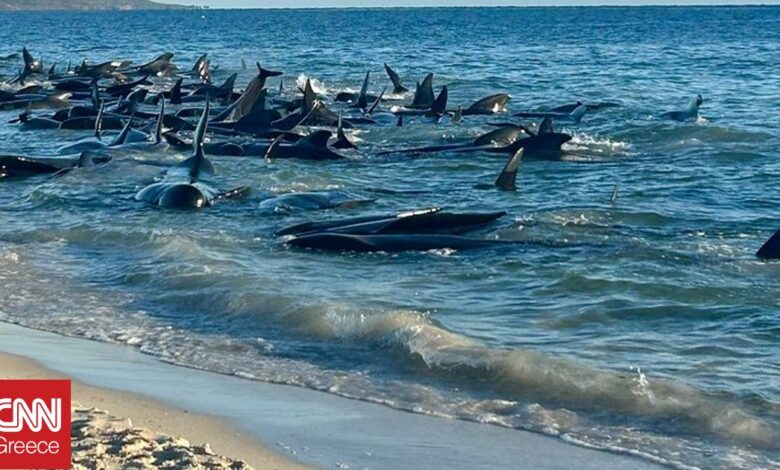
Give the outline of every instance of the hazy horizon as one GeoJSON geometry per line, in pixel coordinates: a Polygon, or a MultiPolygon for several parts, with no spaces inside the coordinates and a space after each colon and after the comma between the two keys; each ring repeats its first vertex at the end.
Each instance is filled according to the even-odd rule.
{"type": "Polygon", "coordinates": [[[213,8],[307,8],[348,7],[422,7],[445,6],[650,6],[654,5],[665,6],[748,5],[780,5],[780,0],[767,0],[763,1],[747,0],[716,1],[708,0],[687,0],[665,1],[635,0],[560,0],[549,2],[534,0],[387,0],[380,1],[354,0],[155,0],[162,3],[185,4],[189,5],[206,6],[213,8]]]}

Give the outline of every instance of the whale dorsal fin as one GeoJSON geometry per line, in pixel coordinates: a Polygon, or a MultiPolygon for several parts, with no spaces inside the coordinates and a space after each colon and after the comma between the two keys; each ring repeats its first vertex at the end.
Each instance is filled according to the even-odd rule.
{"type": "Polygon", "coordinates": [[[398,127],[403,127],[404,125],[404,118],[403,114],[399,114],[398,117],[398,119],[396,125],[398,127]]]}
{"type": "Polygon", "coordinates": [[[342,117],[341,113],[339,115],[338,125],[337,132],[337,141],[334,145],[334,147],[341,148],[357,148],[349,139],[346,135],[343,128],[342,117]]]}
{"type": "Polygon", "coordinates": [[[24,64],[26,69],[29,70],[31,69],[35,61],[35,60],[26,47],[24,47],[22,51],[23,55],[24,64]]]}
{"type": "Polygon", "coordinates": [[[196,182],[203,170],[213,173],[213,167],[210,161],[205,157],[204,146],[204,142],[208,124],[208,117],[210,109],[210,101],[206,100],[204,109],[194,134],[193,139],[193,145],[194,155],[187,160],[192,159],[190,164],[189,175],[191,183],[196,182]]]}
{"type": "Polygon", "coordinates": [[[524,153],[524,149],[520,148],[508,161],[496,181],[495,184],[499,189],[511,191],[516,190],[516,181],[518,169],[524,153]]]}
{"type": "Polygon", "coordinates": [[[780,230],[779,230],[770,237],[758,251],[756,254],[757,257],[764,259],[780,259],[780,230]]]}
{"type": "Polygon", "coordinates": [[[434,75],[430,72],[424,79],[422,83],[418,85],[413,101],[413,105],[418,106],[430,106],[434,101],[433,83],[434,75]]]}
{"type": "Polygon", "coordinates": [[[134,118],[135,113],[133,112],[120,133],[115,139],[109,146],[112,147],[121,145],[125,144],[129,135],[131,129],[131,125],[134,118]]]}
{"type": "Polygon", "coordinates": [[[242,70],[248,70],[248,67],[246,62],[244,58],[241,59],[241,64],[242,70]]]}
{"type": "Polygon", "coordinates": [[[175,83],[170,93],[170,103],[174,105],[178,105],[182,103],[182,92],[181,88],[183,83],[183,78],[179,78],[175,83]]]}
{"type": "Polygon", "coordinates": [[[367,95],[369,83],[370,75],[370,71],[367,71],[356,103],[359,108],[364,109],[368,107],[367,99],[367,95]]]}
{"type": "Polygon", "coordinates": [[[542,135],[556,132],[554,130],[553,120],[551,116],[546,116],[539,125],[538,132],[537,130],[537,135],[542,135]]]}
{"type": "Polygon", "coordinates": [[[342,138],[346,139],[346,136],[343,129],[343,117],[341,113],[339,113],[337,131],[337,137],[338,139],[342,139],[342,138]]]}
{"type": "Polygon", "coordinates": [[[165,101],[160,93],[159,98],[160,96],[160,111],[156,125],[155,133],[154,138],[154,143],[159,145],[162,141],[162,133],[165,114],[165,101]]]}
{"type": "Polygon", "coordinates": [[[219,88],[226,90],[232,91],[235,85],[235,82],[237,78],[238,74],[234,73],[227,78],[219,88]]]}
{"type": "Polygon", "coordinates": [[[319,130],[314,132],[313,132],[296,143],[296,146],[301,145],[319,147],[327,147],[328,142],[332,135],[331,131],[325,130],[319,130]]]}
{"type": "Polygon", "coordinates": [[[307,109],[312,109],[317,98],[312,86],[310,79],[307,79],[304,89],[304,99],[307,109]]]}

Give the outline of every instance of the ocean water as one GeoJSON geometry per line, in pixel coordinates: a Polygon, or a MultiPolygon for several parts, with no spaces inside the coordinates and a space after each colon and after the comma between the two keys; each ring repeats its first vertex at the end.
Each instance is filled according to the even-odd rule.
{"type": "MultiPolygon", "coordinates": [[[[202,51],[210,53],[217,81],[236,71],[243,87],[254,74],[241,68],[241,59],[284,71],[288,94],[310,76],[321,94],[359,88],[365,70],[372,70],[371,92],[389,84],[381,65],[390,62],[408,85],[435,71],[437,87],[448,84],[451,103],[464,105],[495,92],[511,93],[510,111],[582,101],[620,104],[591,114],[578,125],[558,124],[575,136],[563,161],[523,161],[515,193],[475,190],[475,184],[492,182],[505,158],[479,154],[379,157],[380,150],[466,140],[486,131],[493,118],[471,117],[459,125],[364,126],[352,135],[360,146],[349,161],[324,163],[213,157],[222,186],[251,185],[252,196],[195,213],[158,210],[133,201],[134,193],[162,172],[154,163],[171,164],[187,155],[181,152],[131,152],[103,167],[72,172],[64,177],[0,181],[0,320],[64,334],[129,345],[168,362],[258,380],[298,385],[410,411],[546,433],[577,445],[629,454],[678,468],[780,468],[780,263],[758,261],[753,253],[780,225],[780,128],[778,64],[780,60],[780,7],[656,8],[437,9],[0,14],[1,56],[28,47],[47,64],[122,59],[144,62],[167,50],[187,69],[202,51]],[[272,234],[281,227],[307,220],[398,211],[434,206],[457,210],[506,210],[510,215],[482,236],[544,243],[469,252],[447,251],[395,254],[328,254],[288,249],[272,234]],[[288,214],[260,211],[259,202],[270,193],[335,188],[378,200],[360,208],[288,214]],[[680,124],[659,119],[659,113],[682,108],[698,92],[706,98],[701,120],[680,124]],[[616,184],[621,188],[614,204],[609,199],[616,184]]],[[[8,122],[16,114],[1,112],[2,153],[52,154],[58,146],[88,134],[71,131],[22,131],[8,122]]],[[[19,62],[0,63],[0,75],[12,76],[19,62]]]]}

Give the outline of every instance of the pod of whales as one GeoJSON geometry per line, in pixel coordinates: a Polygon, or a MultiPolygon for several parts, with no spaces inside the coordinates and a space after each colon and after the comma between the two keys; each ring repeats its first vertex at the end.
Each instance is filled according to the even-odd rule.
{"type": "MultiPolygon", "coordinates": [[[[456,136],[459,122],[470,120],[498,127],[471,138],[455,138],[404,149],[393,146],[370,156],[425,154],[455,158],[460,154],[504,155],[505,163],[494,183],[475,187],[515,191],[520,163],[525,160],[562,158],[567,152],[565,145],[573,136],[555,129],[555,120],[577,126],[591,113],[617,106],[614,102],[595,103],[571,102],[563,105],[505,114],[513,118],[542,120],[536,127],[524,122],[490,123],[479,119],[506,113],[512,97],[507,93],[496,93],[472,102],[452,104],[456,82],[436,85],[434,73],[427,72],[411,91],[397,72],[387,63],[382,64],[386,78],[367,68],[358,92],[346,91],[332,96],[325,92],[317,93],[311,79],[306,79],[299,89],[286,88],[281,81],[270,88],[268,81],[284,74],[257,64],[257,75],[241,90],[237,85],[239,74],[222,73],[207,54],[201,53],[190,67],[177,67],[170,51],[138,65],[121,58],[92,63],[85,60],[80,64],[45,68],[42,60],[25,48],[20,53],[0,57],[3,62],[22,59],[20,71],[0,86],[0,111],[17,111],[19,117],[11,121],[29,133],[56,131],[78,132],[93,131],[93,136],[65,143],[51,156],[0,154],[0,179],[55,175],[81,168],[107,164],[125,155],[125,151],[140,148],[156,152],[192,146],[193,155],[168,169],[162,177],[139,190],[134,199],[152,206],[171,209],[196,209],[210,206],[221,200],[247,196],[250,188],[240,187],[223,191],[217,188],[214,166],[209,157],[241,157],[272,160],[296,159],[327,164],[366,156],[364,149],[357,149],[354,129],[369,129],[373,126],[390,127],[435,126],[450,126],[456,136]],[[106,130],[119,132],[109,137],[106,130]]],[[[289,246],[340,251],[402,251],[446,248],[465,249],[512,244],[497,238],[466,236],[495,222],[504,212],[450,213],[435,209],[416,212],[308,222],[279,231],[289,246]]],[[[258,202],[257,210],[278,213],[353,208],[372,203],[375,199],[356,196],[347,191],[315,190],[275,195],[258,202]]],[[[704,99],[697,94],[684,109],[656,114],[664,119],[683,122],[697,120],[704,99]]],[[[780,259],[780,231],[774,234],[755,254],[761,259],[780,259]]]]}

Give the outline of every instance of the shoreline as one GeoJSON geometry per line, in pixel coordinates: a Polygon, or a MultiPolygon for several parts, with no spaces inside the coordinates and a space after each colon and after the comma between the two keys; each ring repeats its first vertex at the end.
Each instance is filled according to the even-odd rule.
{"type": "MultiPolygon", "coordinates": [[[[374,470],[418,467],[424,461],[426,468],[446,468],[450,470],[470,470],[474,468],[515,468],[520,461],[528,468],[595,470],[614,468],[645,470],[662,468],[657,464],[631,456],[577,446],[558,438],[522,430],[458,420],[433,417],[299,387],[254,381],[165,363],[130,347],[63,336],[0,321],[0,351],[32,361],[84,385],[106,391],[118,404],[129,398],[158,405],[157,412],[149,416],[149,425],[168,420],[177,409],[187,416],[198,415],[210,423],[220,423],[226,427],[208,429],[200,438],[190,437],[196,443],[209,442],[215,452],[246,460],[251,464],[257,458],[270,458],[267,448],[288,468],[303,468],[305,464],[318,468],[367,468],[374,470]],[[263,451],[255,457],[241,455],[246,449],[238,446],[231,455],[235,435],[263,451]]],[[[98,406],[116,414],[127,411],[104,403],[98,406]]],[[[186,428],[168,428],[175,436],[179,430],[192,432],[184,420],[186,428]]],[[[123,418],[132,418],[135,425],[144,423],[124,414],[123,418]]],[[[74,391],[74,400],[81,398],[74,391]]]]}
{"type": "MultiPolygon", "coordinates": [[[[27,379],[57,379],[70,378],[72,382],[72,440],[78,434],[82,434],[80,427],[88,428],[84,434],[98,434],[85,443],[80,442],[81,447],[93,447],[78,458],[94,461],[102,457],[94,449],[111,447],[110,434],[123,434],[143,437],[136,439],[145,443],[165,441],[166,445],[178,447],[179,454],[189,453],[208,457],[215,461],[223,459],[226,468],[240,459],[255,469],[300,470],[309,468],[275,452],[258,440],[216,417],[192,412],[186,408],[178,409],[162,402],[131,393],[88,385],[50,369],[27,357],[0,351],[0,378],[27,379]],[[206,449],[212,450],[216,455],[210,454],[206,449]],[[112,432],[106,432],[109,427],[112,432]]],[[[131,450],[131,455],[136,458],[149,457],[135,444],[131,450]]],[[[79,462],[74,452],[74,465],[79,462]]],[[[235,468],[245,468],[237,464],[235,468]]]]}

